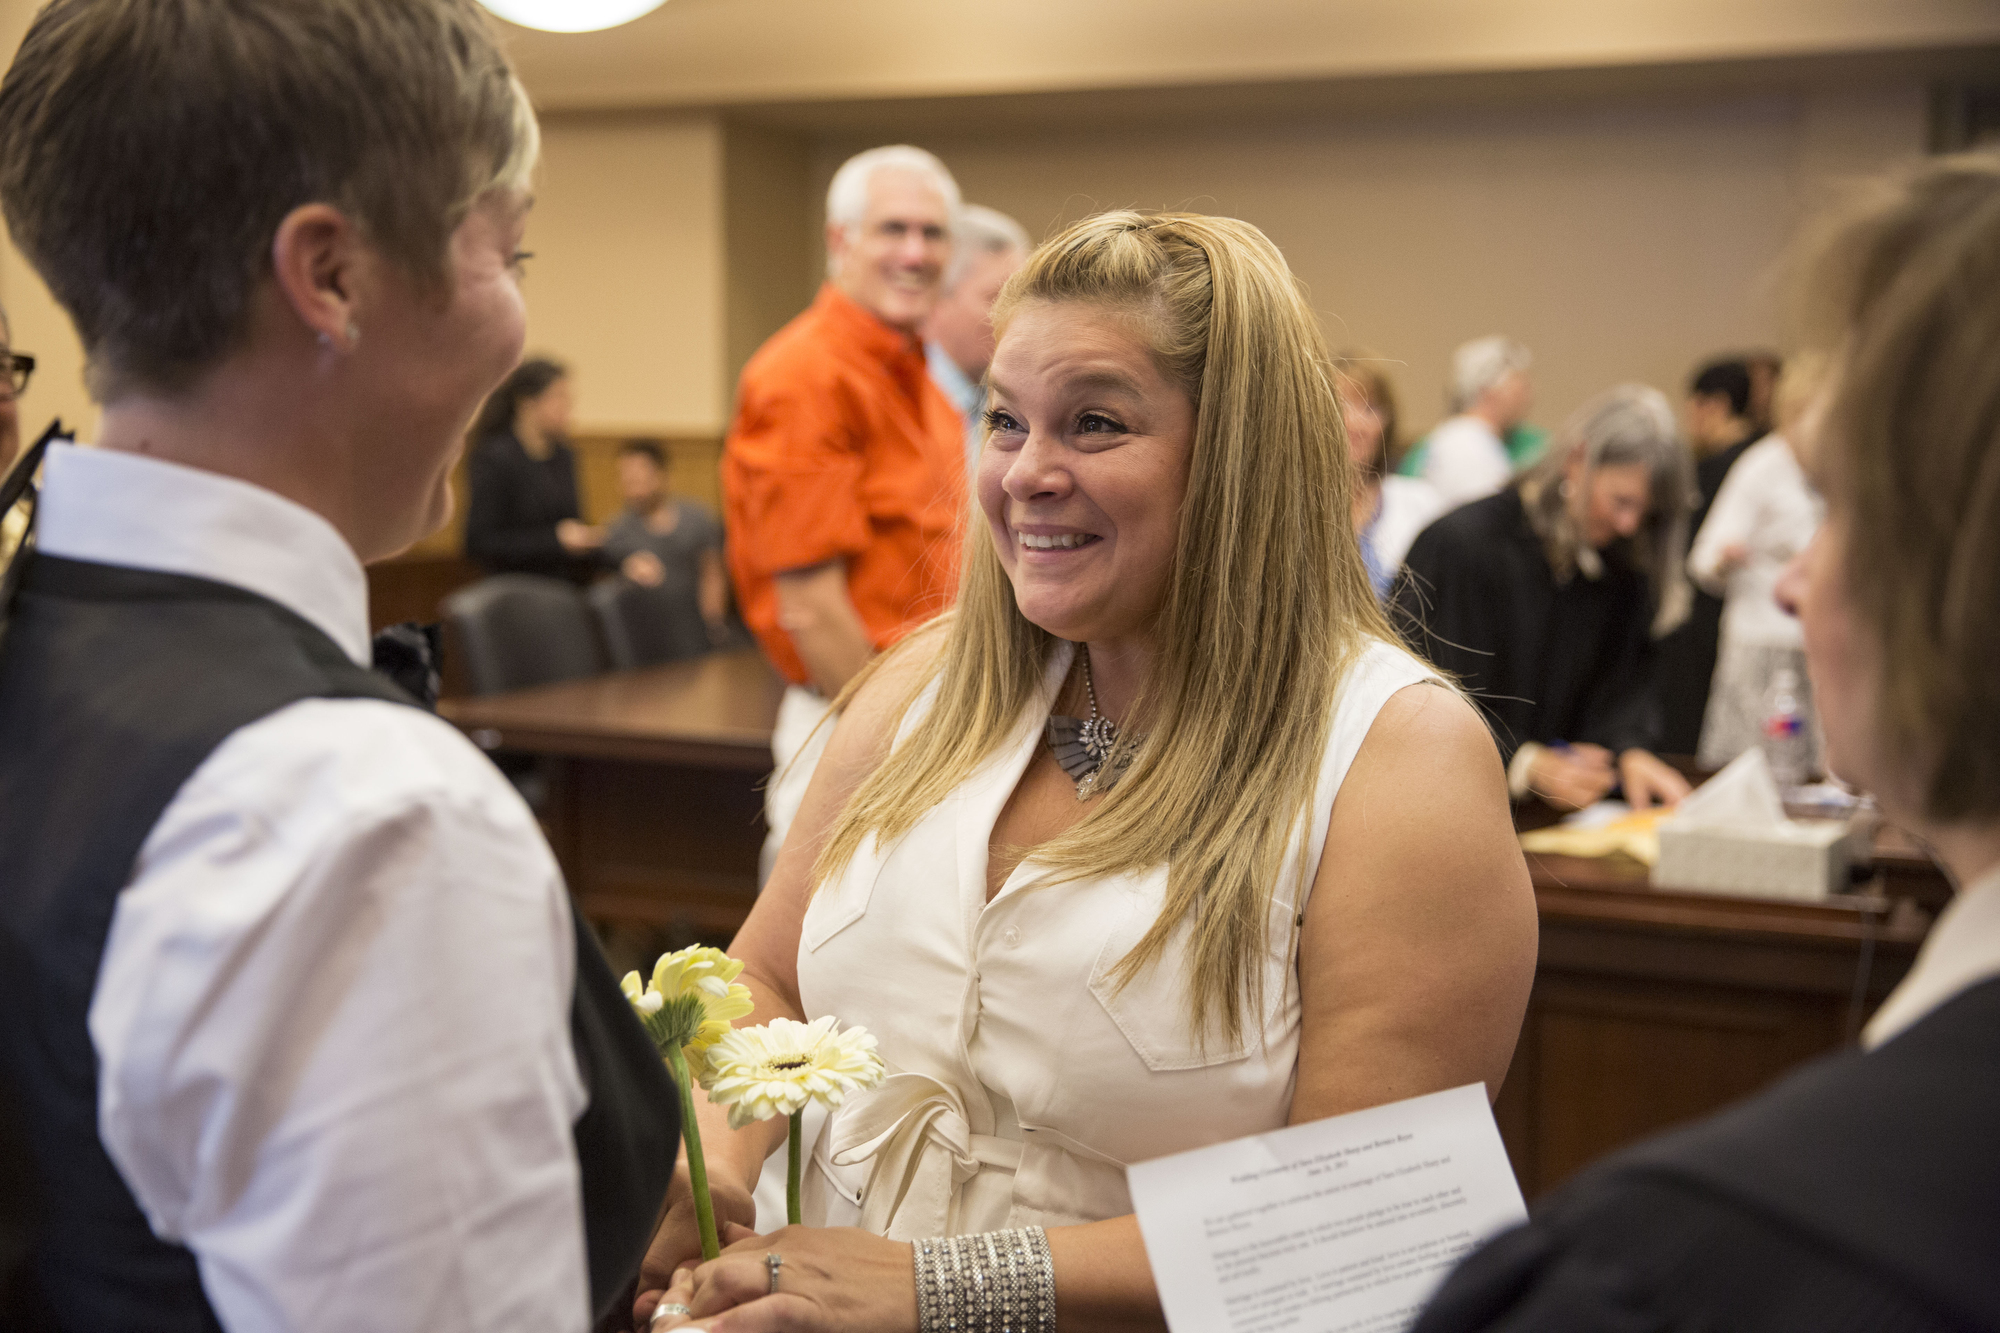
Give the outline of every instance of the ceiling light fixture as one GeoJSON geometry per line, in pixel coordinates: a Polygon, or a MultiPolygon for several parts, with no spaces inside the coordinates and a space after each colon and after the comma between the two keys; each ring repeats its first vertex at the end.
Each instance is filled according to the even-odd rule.
{"type": "Polygon", "coordinates": [[[520,25],[552,32],[584,32],[610,28],[636,19],[660,7],[665,0],[481,0],[486,8],[503,18],[520,25]]]}

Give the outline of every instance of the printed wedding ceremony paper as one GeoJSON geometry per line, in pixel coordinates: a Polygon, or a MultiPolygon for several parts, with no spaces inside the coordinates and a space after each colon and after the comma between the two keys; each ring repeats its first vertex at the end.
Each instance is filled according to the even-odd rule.
{"type": "Polygon", "coordinates": [[[1408,1326],[1460,1257],[1496,1231],[1526,1219],[1525,1207],[1481,1085],[1475,1084],[1131,1166],[1127,1178],[1171,1333],[1396,1333],[1408,1326]]]}

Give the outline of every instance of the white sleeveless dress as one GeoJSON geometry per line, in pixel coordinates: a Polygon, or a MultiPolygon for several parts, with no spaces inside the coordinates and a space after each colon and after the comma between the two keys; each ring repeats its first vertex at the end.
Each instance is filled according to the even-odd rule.
{"type": "MultiPolygon", "coordinates": [[[[988,843],[995,821],[1042,740],[1044,720],[1074,655],[1066,644],[1053,656],[1043,689],[1008,739],[969,780],[887,849],[868,839],[842,877],[819,890],[804,917],[798,973],[805,1015],[864,1025],[878,1037],[890,1077],[835,1112],[817,1141],[807,1173],[803,1217],[808,1224],[855,1225],[898,1239],[966,1234],[1012,1226],[1077,1224],[1131,1212],[1124,1165],[1281,1127],[1288,1121],[1302,1021],[1294,953],[1295,927],[1321,857],[1335,794],[1379,710],[1390,694],[1434,675],[1403,649],[1377,641],[1356,659],[1340,689],[1308,822],[1296,832],[1270,911],[1262,1013],[1233,1047],[1195,1041],[1184,1014],[1184,941],[1119,991],[1110,973],[1157,919],[1167,871],[1037,886],[1032,856],[986,901],[988,843]]],[[[927,694],[911,709],[903,735],[930,704],[927,694]]]]}

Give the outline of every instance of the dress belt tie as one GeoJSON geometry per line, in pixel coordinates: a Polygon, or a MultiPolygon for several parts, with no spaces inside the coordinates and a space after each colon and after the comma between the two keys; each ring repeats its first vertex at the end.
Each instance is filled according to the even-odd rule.
{"type": "Polygon", "coordinates": [[[1021,1141],[971,1133],[963,1102],[956,1089],[924,1074],[899,1073],[844,1105],[828,1130],[829,1161],[838,1166],[869,1165],[868,1182],[862,1197],[860,1227],[898,1241],[946,1235],[953,1203],[962,1187],[985,1165],[1016,1171],[1024,1148],[1021,1141]]]}

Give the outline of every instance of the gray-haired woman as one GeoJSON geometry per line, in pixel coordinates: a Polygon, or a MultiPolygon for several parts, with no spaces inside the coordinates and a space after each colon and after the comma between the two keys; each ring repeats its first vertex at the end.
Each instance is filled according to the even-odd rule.
{"type": "Polygon", "coordinates": [[[1505,490],[1452,512],[1425,530],[1411,548],[1393,596],[1394,614],[1415,648],[1458,677],[1486,711],[1508,764],[1509,790],[1517,797],[1536,793],[1561,808],[1582,808],[1621,785],[1634,806],[1676,802],[1690,789],[1679,773],[1652,754],[1658,723],[1649,687],[1653,641],[1685,617],[1690,595],[1683,576],[1691,463],[1665,396],[1643,385],[1623,385],[1597,396],[1575,412],[1544,459],[1505,490]]]}

